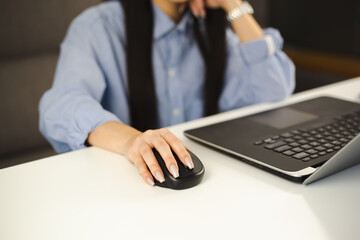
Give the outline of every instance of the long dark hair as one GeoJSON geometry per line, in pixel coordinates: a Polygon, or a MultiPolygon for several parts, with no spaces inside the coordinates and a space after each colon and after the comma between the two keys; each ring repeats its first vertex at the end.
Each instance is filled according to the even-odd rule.
{"type": "MultiPolygon", "coordinates": [[[[127,38],[126,54],[129,95],[129,105],[130,109],[131,125],[139,130],[143,131],[153,128],[157,128],[157,101],[154,84],[154,78],[152,60],[153,28],[153,17],[152,2],[149,0],[119,0],[122,4],[125,14],[125,22],[127,38]]],[[[206,18],[203,22],[193,16],[195,24],[194,31],[197,43],[200,49],[205,65],[205,74],[204,97],[205,102],[204,109],[204,114],[209,115],[214,114],[218,112],[218,102],[222,89],[227,56],[226,49],[225,33],[226,25],[225,14],[223,10],[213,10],[207,9],[207,13],[206,18]]]]}

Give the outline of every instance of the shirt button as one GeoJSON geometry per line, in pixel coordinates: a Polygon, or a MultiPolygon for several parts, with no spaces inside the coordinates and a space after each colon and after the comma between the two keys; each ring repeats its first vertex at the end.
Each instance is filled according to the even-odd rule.
{"type": "Polygon", "coordinates": [[[170,69],[168,73],[170,77],[174,77],[176,72],[174,69],[170,69]]]}
{"type": "Polygon", "coordinates": [[[173,109],[173,114],[174,116],[178,116],[180,112],[178,108],[174,108],[176,109],[173,109]]]}

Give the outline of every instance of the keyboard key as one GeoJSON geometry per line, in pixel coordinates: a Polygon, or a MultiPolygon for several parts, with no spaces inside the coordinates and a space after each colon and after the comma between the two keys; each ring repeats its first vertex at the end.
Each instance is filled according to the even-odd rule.
{"type": "Polygon", "coordinates": [[[299,143],[295,142],[288,144],[293,147],[298,147],[301,145],[299,143]]]}
{"type": "Polygon", "coordinates": [[[301,148],[306,149],[310,149],[313,147],[307,144],[304,145],[302,145],[301,148]]]}
{"type": "Polygon", "coordinates": [[[317,153],[321,156],[328,154],[324,151],[317,153]]]}
{"type": "Polygon", "coordinates": [[[313,154],[319,153],[317,152],[319,151],[312,149],[310,149],[306,151],[306,153],[313,154]]]}
{"type": "Polygon", "coordinates": [[[328,141],[332,141],[337,140],[332,136],[328,136],[324,139],[330,140],[328,141]]]}
{"type": "Polygon", "coordinates": [[[325,137],[321,134],[318,134],[314,136],[315,138],[320,139],[324,138],[325,137]]]}
{"type": "Polygon", "coordinates": [[[288,145],[285,145],[274,149],[274,151],[279,152],[283,152],[291,149],[292,148],[288,145]]]}
{"type": "Polygon", "coordinates": [[[311,135],[309,133],[305,132],[301,134],[301,136],[306,137],[310,137],[311,135]]]}
{"type": "Polygon", "coordinates": [[[319,155],[318,154],[314,154],[309,156],[313,159],[319,157],[319,155]]]}
{"type": "Polygon", "coordinates": [[[323,147],[330,148],[334,147],[335,146],[329,143],[327,143],[323,145],[323,147]]]}
{"type": "Polygon", "coordinates": [[[321,144],[315,141],[313,142],[311,142],[308,144],[312,146],[315,147],[320,145],[321,144]]]}
{"type": "Polygon", "coordinates": [[[257,145],[257,146],[262,144],[264,142],[262,141],[257,141],[253,144],[256,145],[257,145]]]}
{"type": "Polygon", "coordinates": [[[303,151],[305,150],[299,147],[298,147],[291,149],[291,150],[298,153],[303,151]]]}
{"type": "Polygon", "coordinates": [[[306,162],[311,160],[311,158],[310,157],[306,157],[301,160],[306,162]]]}
{"type": "Polygon", "coordinates": [[[284,155],[291,156],[295,154],[296,153],[290,150],[283,152],[284,155]]]}
{"type": "Polygon", "coordinates": [[[298,130],[292,130],[291,133],[295,135],[301,134],[302,133],[298,130]]]}
{"type": "Polygon", "coordinates": [[[326,148],[322,146],[318,146],[314,148],[317,149],[315,150],[322,151],[326,150],[326,148]]]}
{"type": "Polygon", "coordinates": [[[287,138],[282,141],[284,141],[288,143],[290,143],[296,141],[292,138],[287,138]]]}
{"type": "Polygon", "coordinates": [[[306,140],[311,141],[315,141],[317,140],[313,137],[309,137],[307,138],[306,139],[306,140]]]}
{"type": "Polygon", "coordinates": [[[303,138],[303,137],[299,135],[297,135],[293,137],[293,139],[298,140],[304,139],[303,138]]]}
{"type": "Polygon", "coordinates": [[[263,141],[266,143],[273,143],[276,141],[272,140],[274,139],[268,138],[263,141]]]}
{"type": "Polygon", "coordinates": [[[302,153],[298,153],[292,156],[297,159],[301,159],[309,156],[310,155],[304,152],[300,152],[302,153]]]}
{"type": "Polygon", "coordinates": [[[285,138],[289,138],[293,136],[294,135],[288,132],[284,133],[279,135],[285,138]]]}
{"type": "Polygon", "coordinates": [[[310,134],[314,135],[318,133],[316,130],[312,130],[311,132],[310,130],[310,134]]]}
{"type": "Polygon", "coordinates": [[[301,144],[307,144],[309,142],[307,140],[304,139],[297,141],[301,144]]]}
{"type": "Polygon", "coordinates": [[[334,152],[334,149],[330,148],[331,149],[327,149],[326,152],[329,153],[334,152]]]}
{"type": "Polygon", "coordinates": [[[285,145],[286,143],[282,141],[280,141],[270,144],[265,145],[264,147],[271,150],[272,149],[285,145]]]}

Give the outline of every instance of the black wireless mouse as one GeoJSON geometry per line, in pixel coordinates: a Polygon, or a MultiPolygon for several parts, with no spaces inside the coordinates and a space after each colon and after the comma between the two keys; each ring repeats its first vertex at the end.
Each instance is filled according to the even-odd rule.
{"type": "Polygon", "coordinates": [[[154,178],[155,182],[155,185],[162,187],[173,189],[185,189],[193,187],[200,183],[204,175],[205,170],[203,164],[195,154],[188,150],[189,153],[194,164],[194,168],[190,169],[182,163],[176,154],[172,152],[177,162],[179,170],[179,177],[175,179],[167,168],[165,163],[161,156],[156,149],[153,149],[154,154],[164,174],[165,182],[161,183],[154,178]]]}

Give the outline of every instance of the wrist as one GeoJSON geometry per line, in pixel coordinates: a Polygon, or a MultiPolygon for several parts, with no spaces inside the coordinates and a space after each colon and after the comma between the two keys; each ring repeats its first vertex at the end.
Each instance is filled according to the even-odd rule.
{"type": "Polygon", "coordinates": [[[119,122],[110,121],[103,124],[98,127],[90,133],[87,140],[89,144],[117,153],[125,155],[133,142],[141,133],[137,130],[129,126],[119,122]]]}
{"type": "Polygon", "coordinates": [[[222,6],[222,7],[226,13],[227,14],[229,14],[229,12],[236,8],[241,6],[243,2],[242,0],[224,0],[222,6]]]}

